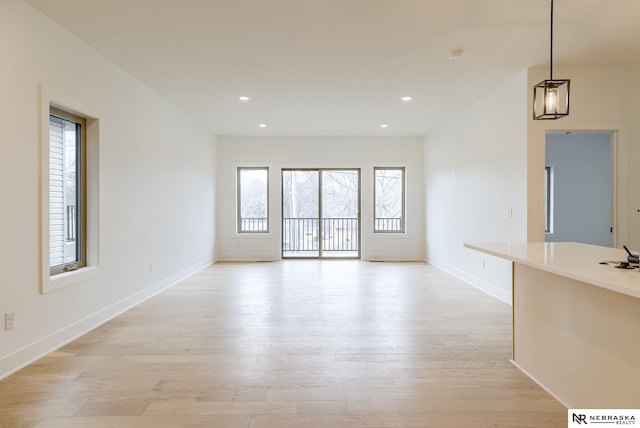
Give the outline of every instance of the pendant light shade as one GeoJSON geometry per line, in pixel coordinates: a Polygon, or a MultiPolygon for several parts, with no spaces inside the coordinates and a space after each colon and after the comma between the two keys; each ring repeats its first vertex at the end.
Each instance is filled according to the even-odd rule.
{"type": "Polygon", "coordinates": [[[533,101],[533,120],[552,120],[561,118],[569,115],[570,79],[553,79],[553,18],[554,0],[551,0],[551,15],[550,38],[550,78],[541,82],[534,86],[533,101]]]}
{"type": "Polygon", "coordinates": [[[570,80],[566,79],[556,79],[552,80],[544,80],[534,86],[534,120],[549,120],[558,119],[569,115],[569,106],[570,80]]]}

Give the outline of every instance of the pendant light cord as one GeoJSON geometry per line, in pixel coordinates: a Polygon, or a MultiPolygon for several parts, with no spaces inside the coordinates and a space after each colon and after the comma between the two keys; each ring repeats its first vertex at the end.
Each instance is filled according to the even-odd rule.
{"type": "Polygon", "coordinates": [[[550,80],[553,80],[553,22],[554,0],[551,0],[550,27],[550,80]]]}

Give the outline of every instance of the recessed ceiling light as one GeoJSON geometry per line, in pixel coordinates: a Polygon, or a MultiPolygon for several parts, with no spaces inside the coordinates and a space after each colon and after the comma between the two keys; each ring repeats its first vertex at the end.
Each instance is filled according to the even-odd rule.
{"type": "Polygon", "coordinates": [[[238,100],[242,101],[246,101],[245,102],[250,100],[252,98],[248,96],[240,96],[239,95],[238,100]]]}
{"type": "Polygon", "coordinates": [[[410,96],[404,96],[400,98],[403,102],[408,102],[412,100],[412,97],[410,96]]]}
{"type": "Polygon", "coordinates": [[[267,124],[263,123],[259,124],[258,126],[262,128],[266,128],[267,126],[267,124]]]}
{"type": "Polygon", "coordinates": [[[454,49],[449,52],[449,60],[454,61],[461,59],[464,51],[461,49],[454,49]]]}
{"type": "Polygon", "coordinates": [[[387,128],[389,125],[385,123],[383,124],[381,124],[380,127],[383,128],[387,128]]]}

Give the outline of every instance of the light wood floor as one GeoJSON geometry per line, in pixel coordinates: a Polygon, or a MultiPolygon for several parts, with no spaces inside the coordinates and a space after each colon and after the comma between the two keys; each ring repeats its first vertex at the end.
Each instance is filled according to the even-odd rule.
{"type": "Polygon", "coordinates": [[[461,428],[466,427],[566,427],[566,409],[509,363],[511,348],[511,307],[423,263],[374,263],[340,260],[336,261],[295,260],[275,263],[216,264],[0,382],[0,427],[186,427],[263,428],[315,427],[342,428],[411,427],[461,428]]]}

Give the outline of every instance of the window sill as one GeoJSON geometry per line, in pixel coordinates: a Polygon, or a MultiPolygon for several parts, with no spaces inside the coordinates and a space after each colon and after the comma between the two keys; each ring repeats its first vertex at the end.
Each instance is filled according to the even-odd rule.
{"type": "Polygon", "coordinates": [[[273,236],[271,232],[236,232],[236,239],[271,239],[273,236]]]}
{"type": "Polygon", "coordinates": [[[373,232],[372,235],[373,238],[390,239],[404,239],[408,237],[407,233],[405,232],[373,232]]]}
{"type": "Polygon", "coordinates": [[[100,276],[100,268],[97,266],[89,266],[74,271],[61,273],[54,276],[46,276],[43,278],[42,293],[46,293],[70,286],[78,284],[100,276]]]}

